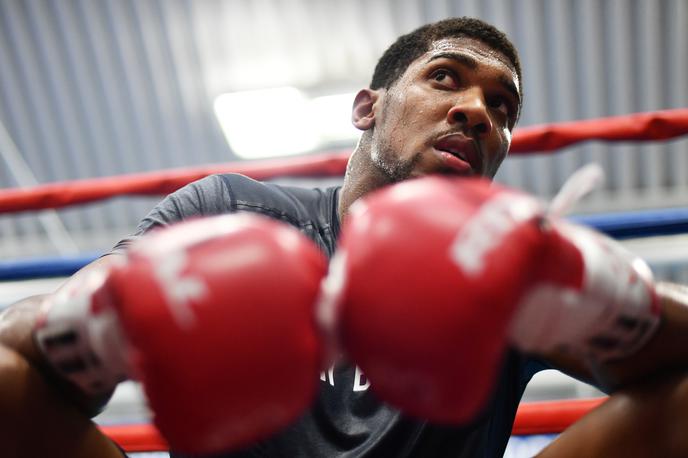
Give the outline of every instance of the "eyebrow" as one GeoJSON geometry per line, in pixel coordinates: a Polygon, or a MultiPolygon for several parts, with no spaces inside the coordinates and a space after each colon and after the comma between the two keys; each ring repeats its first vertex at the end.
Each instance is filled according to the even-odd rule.
{"type": "MultiPolygon", "coordinates": [[[[478,63],[476,59],[470,56],[461,53],[451,52],[443,52],[438,54],[433,55],[426,63],[428,63],[438,59],[444,58],[452,60],[472,70],[476,70],[478,67],[478,63]]],[[[504,75],[500,75],[498,78],[498,82],[516,99],[517,104],[520,109],[521,103],[521,98],[518,90],[512,80],[504,75]]]]}

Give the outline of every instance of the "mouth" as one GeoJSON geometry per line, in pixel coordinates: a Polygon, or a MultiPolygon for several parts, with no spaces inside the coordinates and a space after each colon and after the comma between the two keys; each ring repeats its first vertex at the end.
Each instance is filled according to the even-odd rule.
{"type": "Polygon", "coordinates": [[[460,134],[452,134],[440,138],[433,146],[436,151],[443,161],[445,166],[452,172],[458,172],[462,174],[481,174],[483,165],[482,162],[482,157],[474,140],[460,134]]]}

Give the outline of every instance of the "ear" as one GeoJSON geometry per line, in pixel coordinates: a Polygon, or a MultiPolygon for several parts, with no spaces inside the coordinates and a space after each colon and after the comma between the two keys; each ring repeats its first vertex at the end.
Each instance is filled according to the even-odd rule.
{"type": "Polygon", "coordinates": [[[376,103],[379,97],[379,92],[369,89],[362,89],[357,94],[354,100],[352,111],[352,122],[354,126],[360,130],[368,130],[375,126],[375,109],[376,103]]]}

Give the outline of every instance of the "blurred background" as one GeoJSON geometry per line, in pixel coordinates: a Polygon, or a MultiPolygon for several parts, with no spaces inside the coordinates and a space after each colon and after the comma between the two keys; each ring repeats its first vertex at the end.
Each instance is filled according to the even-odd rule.
{"type": "MultiPolygon", "coordinates": [[[[482,18],[506,32],[520,50],[524,73],[525,104],[520,126],[607,116],[688,106],[688,0],[49,0],[0,0],[0,188],[13,188],[60,181],[263,158],[314,153],[354,146],[358,134],[349,124],[349,108],[356,90],[367,85],[378,57],[396,37],[432,20],[464,15],[482,18]]],[[[590,160],[602,164],[607,174],[606,185],[576,208],[581,213],[688,206],[688,138],[659,143],[623,144],[588,143],[553,154],[508,159],[496,179],[547,198],[553,196],[567,176],[590,160]]],[[[59,210],[0,215],[0,260],[104,252],[133,229],[158,198],[120,197],[104,202],[59,210]]],[[[631,248],[649,260],[660,278],[688,282],[688,242],[685,236],[628,241],[631,248]]],[[[547,371],[536,380],[526,399],[587,396],[595,392],[588,387],[547,371]]],[[[61,279],[0,283],[0,307],[26,295],[51,290],[61,279]]],[[[124,385],[125,396],[113,404],[109,419],[132,418],[143,412],[135,387],[124,385]]],[[[288,182],[312,186],[314,179],[293,180],[288,182]]]]}

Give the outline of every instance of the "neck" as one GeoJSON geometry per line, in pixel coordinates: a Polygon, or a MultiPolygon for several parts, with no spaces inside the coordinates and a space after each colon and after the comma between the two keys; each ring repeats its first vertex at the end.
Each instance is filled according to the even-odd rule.
{"type": "Polygon", "coordinates": [[[340,195],[338,209],[339,222],[343,222],[347,215],[350,207],[355,201],[372,191],[391,183],[389,179],[382,174],[370,159],[370,153],[369,148],[363,141],[359,143],[350,157],[340,195]]]}

